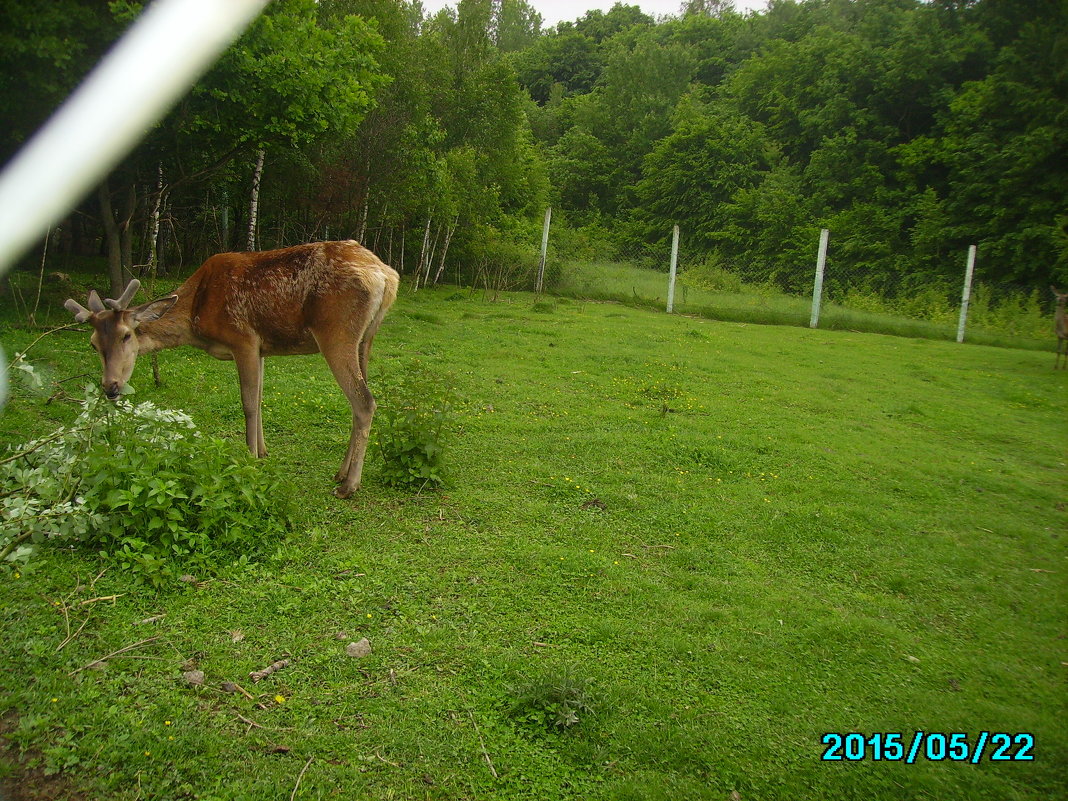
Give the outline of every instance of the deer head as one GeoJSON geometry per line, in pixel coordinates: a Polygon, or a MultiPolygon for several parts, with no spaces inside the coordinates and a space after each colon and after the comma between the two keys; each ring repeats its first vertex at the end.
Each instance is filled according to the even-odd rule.
{"type": "Polygon", "coordinates": [[[102,301],[95,289],[89,292],[87,308],[70,298],[63,304],[74,316],[76,322],[89,322],[93,329],[90,342],[102,360],[102,387],[107,397],[112,400],[117,399],[132,373],[139,350],[136,329],[143,323],[159,319],[176,303],[178,296],[172,295],[129,309],[128,304],[140,287],[140,282],[134,278],[117,300],[107,299],[102,301]]]}

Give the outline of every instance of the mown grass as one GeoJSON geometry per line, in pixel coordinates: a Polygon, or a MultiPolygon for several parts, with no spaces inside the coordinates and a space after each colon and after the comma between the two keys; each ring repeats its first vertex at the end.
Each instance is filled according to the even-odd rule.
{"type": "MultiPolygon", "coordinates": [[[[1048,799],[1064,797],[1068,744],[1064,701],[1066,377],[1045,353],[865,334],[716,322],[602,303],[556,302],[516,293],[493,305],[468,292],[445,289],[402,294],[375,344],[371,385],[381,387],[416,368],[435,374],[427,393],[449,388],[454,403],[445,492],[413,495],[384,488],[373,455],[357,498],[340,502],[328,494],[347,434],[348,408],[319,357],[268,360],[264,401],[269,463],[289,476],[296,527],[263,561],[157,594],[76,551],[45,552],[18,577],[2,573],[0,701],[12,742],[42,769],[64,772],[95,799],[262,799],[295,798],[582,799],[798,799],[1048,799]],[[823,733],[919,731],[1035,733],[1035,761],[1024,763],[822,763],[823,733]],[[594,713],[560,732],[526,722],[514,710],[530,688],[560,675],[583,685],[594,713]],[[247,675],[285,655],[292,664],[257,685],[247,675]],[[344,645],[365,636],[373,644],[370,658],[347,658],[344,645]],[[206,672],[205,687],[190,687],[181,677],[192,666],[206,672]],[[94,669],[82,669],[102,656],[156,637],[94,669]],[[220,691],[224,681],[238,682],[254,697],[220,691]]],[[[242,441],[243,423],[233,367],[190,349],[160,353],[163,387],[153,389],[146,363],[134,374],[139,398],[188,411],[204,431],[242,441]]],[[[74,416],[73,406],[18,387],[0,419],[0,440],[16,445],[74,416]]],[[[69,331],[46,337],[29,355],[56,381],[98,370],[85,333],[69,331]]],[[[1,337],[9,353],[36,334],[11,327],[1,337]]]]}
{"type": "MultiPolygon", "coordinates": [[[[774,283],[750,284],[734,279],[730,288],[712,290],[692,283],[686,274],[679,274],[674,299],[674,311],[724,321],[809,327],[811,316],[811,296],[784,294],[774,283]]],[[[906,337],[956,340],[959,308],[949,305],[940,296],[937,307],[922,306],[911,315],[893,313],[882,298],[853,289],[836,301],[827,293],[821,306],[819,328],[827,330],[859,331],[906,337]]],[[[625,263],[601,262],[567,262],[561,268],[559,285],[554,291],[569,298],[609,300],[643,308],[664,309],[666,305],[668,277],[666,273],[625,263]]],[[[989,291],[985,289],[975,295],[973,312],[966,330],[966,341],[976,344],[1052,351],[1055,341],[1052,316],[1043,319],[1035,310],[1015,310],[1013,305],[991,312],[989,291]],[[985,326],[980,323],[984,318],[991,323],[985,326]]]]}

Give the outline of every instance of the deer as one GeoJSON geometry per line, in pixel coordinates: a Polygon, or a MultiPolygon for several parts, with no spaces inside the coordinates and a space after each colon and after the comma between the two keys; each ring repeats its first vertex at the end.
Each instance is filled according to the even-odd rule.
{"type": "Polygon", "coordinates": [[[1051,285],[1051,289],[1056,298],[1055,312],[1054,314],[1055,332],[1058,339],[1055,361],[1055,369],[1065,369],[1068,365],[1068,322],[1065,307],[1068,294],[1061,292],[1051,285]]]}
{"type": "Polygon", "coordinates": [[[138,354],[187,345],[202,349],[215,358],[235,361],[245,422],[246,445],[253,456],[263,459],[267,454],[262,425],[262,397],[265,356],[322,354],[351,407],[352,424],[347,453],[335,477],[335,496],[346,499],[359,489],[370,428],[376,403],[366,381],[372,341],[398,292],[399,274],[358,242],[349,240],[306,244],[272,251],[215,254],[209,258],[173,293],[134,307],[128,306],[140,287],[138,279],[131,280],[118,299],[101,299],[95,289],[88,293],[88,308],[69,298],[64,305],[79,323],[88,322],[92,329],[90,341],[101,360],[103,393],[111,400],[117,400],[131,376],[138,354]]]}

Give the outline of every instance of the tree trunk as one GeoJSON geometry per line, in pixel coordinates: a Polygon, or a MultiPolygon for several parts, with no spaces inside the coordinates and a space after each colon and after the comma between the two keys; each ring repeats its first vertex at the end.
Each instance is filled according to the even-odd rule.
{"type": "Polygon", "coordinates": [[[256,231],[258,212],[259,193],[265,155],[265,151],[261,148],[258,152],[257,159],[253,172],[249,211],[249,223],[247,241],[247,251],[256,251],[256,231]]]}
{"type": "Polygon", "coordinates": [[[438,268],[434,280],[434,285],[438,284],[442,276],[444,270],[446,257],[453,234],[458,224],[458,219],[459,215],[457,214],[452,225],[447,230],[438,268]]]}
{"type": "Polygon", "coordinates": [[[364,244],[366,238],[366,234],[369,206],[369,187],[366,193],[365,193],[363,206],[361,214],[361,221],[357,239],[360,244],[364,244]]]}
{"type": "Polygon", "coordinates": [[[228,192],[224,191],[222,203],[222,226],[220,248],[221,252],[226,252],[230,250],[230,228],[229,201],[228,192]]]}
{"type": "MultiPolygon", "coordinates": [[[[149,234],[149,250],[148,273],[150,284],[150,297],[155,294],[155,282],[157,275],[158,242],[160,229],[161,208],[163,196],[163,168],[161,162],[158,167],[156,191],[151,216],[151,226],[149,234]]],[[[157,351],[152,351],[151,356],[152,371],[155,387],[161,386],[161,381],[157,351]]]]}
{"type": "Polygon", "coordinates": [[[125,286],[122,265],[122,247],[119,227],[115,221],[108,182],[106,177],[98,187],[98,199],[105,235],[111,296],[116,298],[120,296],[125,286]]]}
{"type": "Polygon", "coordinates": [[[124,288],[126,282],[133,274],[133,220],[137,205],[137,184],[131,181],[125,194],[124,203],[119,224],[120,244],[122,269],[124,273],[124,288]]]}
{"type": "Polygon", "coordinates": [[[440,224],[431,242],[431,246],[426,259],[426,266],[422,284],[425,287],[429,285],[430,277],[434,259],[441,236],[442,229],[440,224]]]}
{"type": "Polygon", "coordinates": [[[428,216],[425,228],[422,246],[419,258],[415,272],[415,277],[414,288],[416,291],[419,287],[422,274],[430,243],[430,233],[432,218],[428,216]]]}

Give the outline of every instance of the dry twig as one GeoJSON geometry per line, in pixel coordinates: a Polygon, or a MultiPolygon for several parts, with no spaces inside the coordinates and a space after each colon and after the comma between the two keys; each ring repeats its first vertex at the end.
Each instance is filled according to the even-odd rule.
{"type": "Polygon", "coordinates": [[[276,672],[289,666],[290,662],[287,658],[273,663],[261,671],[250,672],[249,676],[254,682],[258,682],[276,672]]]}
{"type": "Polygon", "coordinates": [[[469,714],[471,718],[480,742],[482,752],[492,775],[497,780],[499,777],[491,760],[487,750],[478,725],[472,712],[469,709],[469,714]]]}
{"type": "Polygon", "coordinates": [[[73,676],[79,672],[88,668],[102,663],[106,660],[112,658],[160,639],[161,634],[138,642],[117,650],[95,660],[71,672],[67,675],[73,676]]]}
{"type": "Polygon", "coordinates": [[[294,801],[295,798],[302,779],[305,773],[313,760],[313,756],[309,757],[299,774],[289,800],[294,801]]]}

